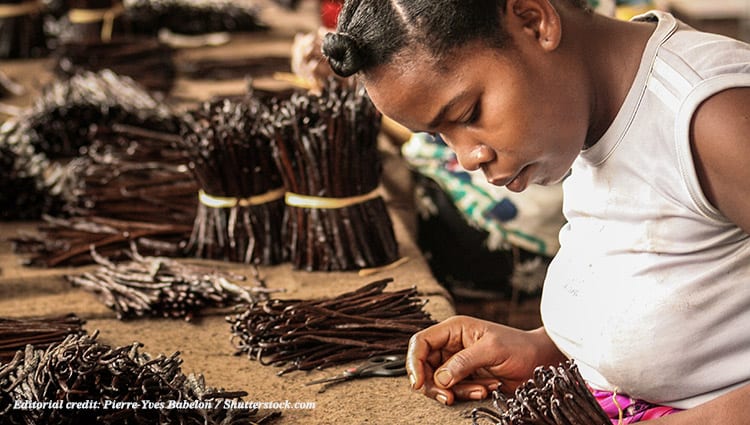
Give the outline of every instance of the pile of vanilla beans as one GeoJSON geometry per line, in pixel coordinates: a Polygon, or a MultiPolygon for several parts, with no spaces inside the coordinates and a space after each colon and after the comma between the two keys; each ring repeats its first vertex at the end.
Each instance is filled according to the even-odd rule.
{"type": "Polygon", "coordinates": [[[241,287],[231,281],[246,281],[245,276],[219,271],[218,269],[182,263],[166,258],[140,256],[133,246],[129,254],[133,260],[116,264],[92,252],[92,257],[100,266],[97,270],[79,275],[68,275],[67,279],[74,285],[96,294],[103,303],[116,312],[118,319],[124,319],[147,316],[160,316],[168,318],[182,318],[188,321],[208,308],[218,308],[245,303],[251,303],[260,298],[255,295],[264,293],[263,287],[249,288],[241,287]]]}
{"type": "Polygon", "coordinates": [[[185,116],[180,146],[188,159],[188,164],[200,187],[202,199],[198,206],[194,227],[187,250],[191,255],[202,258],[221,259],[237,262],[267,265],[280,263],[286,259],[286,253],[281,238],[281,229],[284,211],[283,182],[271,155],[271,147],[268,137],[259,130],[267,114],[266,106],[255,97],[249,96],[241,101],[220,100],[206,103],[185,116]],[[210,199],[225,199],[224,205],[214,204],[210,199]]]}
{"type": "Polygon", "coordinates": [[[285,235],[293,267],[309,271],[344,271],[385,265],[398,260],[398,249],[391,221],[383,199],[375,192],[379,186],[382,169],[377,144],[381,115],[375,108],[363,88],[352,90],[344,87],[332,79],[320,96],[308,94],[296,94],[274,105],[267,130],[272,139],[275,159],[282,174],[289,195],[298,195],[323,201],[324,206],[312,207],[295,205],[287,199],[285,235]],[[373,195],[345,207],[340,204],[349,198],[373,195]]]}
{"type": "Polygon", "coordinates": [[[203,375],[185,375],[181,370],[182,360],[177,352],[168,357],[163,355],[154,357],[139,351],[141,344],[136,342],[129,346],[113,347],[99,342],[96,333],[92,335],[70,335],[62,341],[41,350],[30,345],[23,351],[18,351],[13,359],[0,365],[0,416],[5,424],[78,424],[82,423],[115,424],[227,424],[268,423],[280,414],[276,412],[263,414],[253,409],[226,409],[223,405],[224,400],[238,400],[248,394],[244,391],[227,391],[206,386],[203,375]],[[186,403],[199,402],[205,407],[185,408],[168,408],[168,403],[177,401],[186,403]],[[38,401],[39,406],[26,408],[13,408],[17,401],[38,401]],[[70,408],[67,403],[87,403],[89,408],[70,408]],[[60,403],[52,407],[41,406],[41,401],[60,403]]]}
{"type": "Polygon", "coordinates": [[[60,178],[56,185],[60,193],[55,198],[63,205],[58,208],[67,216],[42,216],[44,223],[37,227],[36,234],[20,233],[12,239],[16,253],[30,254],[26,264],[47,267],[88,264],[92,262],[91,251],[92,246],[104,256],[123,259],[131,242],[136,242],[141,252],[150,255],[182,256],[191,230],[195,212],[197,185],[185,166],[174,162],[169,149],[160,149],[161,143],[148,143],[143,139],[136,142],[123,139],[124,145],[94,143],[87,151],[88,155],[71,161],[59,169],[60,178]],[[159,154],[149,151],[158,148],[159,154]]]}
{"type": "Polygon", "coordinates": [[[307,300],[266,300],[251,304],[243,311],[226,319],[231,324],[232,340],[239,354],[245,353],[248,357],[263,364],[281,367],[280,375],[297,370],[321,369],[378,355],[405,353],[411,335],[435,323],[431,317],[423,308],[425,302],[418,297],[415,288],[386,292],[385,288],[393,279],[385,279],[370,283],[356,290],[329,299],[307,300]]]}
{"type": "Polygon", "coordinates": [[[97,73],[83,72],[65,80],[60,80],[44,87],[41,96],[18,116],[5,122],[0,129],[0,160],[3,164],[0,171],[0,196],[3,218],[38,218],[43,214],[58,214],[62,201],[61,167],[53,161],[79,156],[93,140],[108,131],[114,122],[122,122],[176,133],[177,126],[173,114],[131,79],[119,76],[108,70],[97,73]]]}
{"type": "MultiPolygon", "coordinates": [[[[141,251],[150,255],[180,256],[191,230],[195,212],[197,185],[184,164],[182,155],[172,143],[179,138],[174,114],[131,80],[108,71],[97,73],[84,72],[66,81],[53,84],[44,91],[48,93],[20,118],[7,123],[0,135],[0,145],[12,148],[11,153],[23,148],[24,156],[16,155],[15,163],[35,161],[40,165],[20,168],[27,173],[37,170],[32,182],[37,189],[8,200],[8,211],[28,211],[27,218],[37,218],[43,213],[44,224],[38,228],[42,236],[23,235],[13,238],[17,253],[32,254],[28,264],[49,266],[90,264],[90,245],[108,257],[123,258],[121,251],[129,246],[129,241],[136,240],[141,251]],[[46,152],[58,156],[71,156],[75,150],[83,155],[68,162],[49,165],[46,152]],[[19,202],[33,195],[37,208],[24,208],[19,202]]],[[[16,191],[9,181],[10,195],[16,191]]],[[[9,180],[21,178],[16,172],[9,180]]]]}
{"type": "Polygon", "coordinates": [[[69,79],[57,81],[45,87],[33,106],[16,120],[24,123],[15,130],[22,133],[21,137],[28,137],[37,152],[46,154],[50,159],[73,157],[78,156],[82,147],[86,147],[101,127],[108,128],[115,123],[131,125],[162,132],[176,133],[178,127],[176,118],[171,110],[153,97],[131,78],[122,76],[108,70],[96,72],[84,71],[71,76],[69,79]]]}
{"type": "Polygon", "coordinates": [[[187,226],[111,219],[99,216],[86,217],[57,218],[44,215],[43,222],[37,228],[38,234],[21,232],[10,239],[17,254],[30,255],[23,263],[28,266],[55,267],[64,266],[79,266],[91,264],[93,260],[90,250],[92,246],[102,255],[120,260],[126,258],[126,249],[134,240],[140,252],[144,254],[175,257],[182,255],[182,245],[191,228],[187,226]]]}
{"type": "Polygon", "coordinates": [[[540,366],[535,369],[533,378],[517,388],[513,397],[506,397],[499,389],[493,392],[493,408],[480,407],[472,410],[472,421],[475,425],[486,423],[497,425],[610,425],[611,421],[588,389],[576,366],[571,360],[558,366],[540,366]]]}
{"type": "Polygon", "coordinates": [[[167,29],[175,33],[193,35],[220,32],[250,32],[268,29],[260,20],[258,8],[254,6],[248,6],[229,1],[206,0],[202,1],[174,0],[125,0],[126,14],[129,21],[136,23],[133,27],[133,31],[140,33],[155,34],[161,29],[167,29]]]}
{"type": "Polygon", "coordinates": [[[14,358],[18,350],[22,350],[28,345],[32,345],[38,349],[43,349],[55,343],[61,342],[69,335],[79,335],[84,333],[82,327],[85,322],[72,313],[64,316],[23,318],[0,318],[0,363],[7,362],[14,358]]]}

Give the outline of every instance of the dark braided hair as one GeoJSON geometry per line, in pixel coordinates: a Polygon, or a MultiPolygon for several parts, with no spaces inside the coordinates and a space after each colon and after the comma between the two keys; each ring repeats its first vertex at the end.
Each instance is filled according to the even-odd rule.
{"type": "MultiPolygon", "coordinates": [[[[344,78],[361,71],[365,72],[388,62],[403,48],[411,44],[423,46],[439,60],[456,48],[474,40],[482,40],[492,47],[503,47],[510,38],[501,23],[501,16],[504,12],[506,0],[346,0],[338,19],[337,32],[327,34],[323,41],[322,50],[334,72],[344,78]]],[[[586,0],[568,0],[583,8],[586,0]]]]}
{"type": "Polygon", "coordinates": [[[489,39],[500,45],[507,37],[499,24],[500,15],[505,5],[505,0],[346,0],[338,19],[337,33],[326,34],[322,48],[334,72],[345,77],[361,71],[365,71],[390,61],[396,53],[409,44],[416,43],[429,47],[429,52],[439,58],[455,47],[477,38],[489,39]]]}

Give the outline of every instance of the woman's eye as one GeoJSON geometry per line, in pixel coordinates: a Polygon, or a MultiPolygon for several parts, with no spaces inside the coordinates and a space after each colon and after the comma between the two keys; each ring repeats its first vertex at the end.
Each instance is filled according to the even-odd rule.
{"type": "Polygon", "coordinates": [[[480,114],[480,104],[477,102],[469,113],[468,117],[464,120],[464,124],[468,125],[473,124],[479,120],[480,114]]]}

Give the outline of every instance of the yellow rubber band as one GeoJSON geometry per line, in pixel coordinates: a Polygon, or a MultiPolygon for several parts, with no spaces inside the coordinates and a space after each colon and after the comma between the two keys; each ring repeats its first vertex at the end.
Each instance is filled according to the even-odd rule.
{"type": "Polygon", "coordinates": [[[341,198],[322,197],[302,195],[290,192],[286,192],[285,197],[285,201],[287,205],[300,208],[321,209],[336,209],[343,208],[361,203],[375,198],[380,196],[379,187],[366,194],[356,196],[341,198]]]}
{"type": "Polygon", "coordinates": [[[91,23],[102,22],[102,27],[100,36],[102,41],[107,42],[111,40],[114,24],[114,20],[125,11],[123,4],[119,3],[107,9],[71,9],[68,13],[68,18],[71,23],[78,24],[87,24],[91,23]]]}
{"type": "Polygon", "coordinates": [[[14,17],[30,15],[41,10],[42,6],[41,1],[35,0],[16,4],[0,4],[0,18],[10,18],[14,17]]]}
{"type": "Polygon", "coordinates": [[[206,194],[203,190],[199,190],[199,200],[201,204],[213,208],[231,208],[237,206],[250,206],[261,205],[276,200],[281,199],[286,191],[283,187],[262,194],[244,198],[223,197],[210,195],[206,194]]]}

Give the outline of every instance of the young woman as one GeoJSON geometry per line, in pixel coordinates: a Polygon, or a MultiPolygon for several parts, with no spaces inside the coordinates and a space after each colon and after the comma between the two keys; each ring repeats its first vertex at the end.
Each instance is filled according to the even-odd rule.
{"type": "Polygon", "coordinates": [[[530,377],[535,366],[573,358],[592,389],[603,399],[625,396],[640,412],[634,420],[660,416],[653,424],[745,424],[750,396],[750,148],[750,46],[727,38],[695,31],[665,13],[653,12],[626,23],[591,13],[575,0],[347,0],[339,18],[337,32],[326,35],[322,49],[334,71],[344,76],[357,74],[382,112],[412,130],[440,133],[467,170],[482,170],[490,182],[520,192],[532,184],[550,184],[564,179],[564,212],[568,221],[560,234],[561,248],[548,270],[541,306],[544,328],[526,332],[466,317],[455,317],[413,336],[407,361],[412,387],[448,405],[458,399],[480,399],[500,382],[507,391],[530,377]]]}

